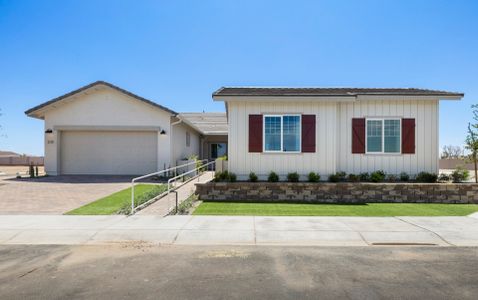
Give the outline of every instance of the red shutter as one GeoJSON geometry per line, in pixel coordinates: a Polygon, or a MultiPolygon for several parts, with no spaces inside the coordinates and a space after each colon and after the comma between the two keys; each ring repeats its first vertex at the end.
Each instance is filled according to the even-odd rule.
{"type": "Polygon", "coordinates": [[[352,121],[352,153],[365,153],[365,118],[353,118],[352,121]]]}
{"type": "Polygon", "coordinates": [[[316,152],[316,116],[314,115],[302,115],[302,152],[316,152]]]}
{"type": "Polygon", "coordinates": [[[262,115],[249,115],[249,152],[262,152],[263,132],[263,120],[262,115]]]}
{"type": "Polygon", "coordinates": [[[415,119],[402,119],[402,153],[405,154],[414,154],[415,152],[415,119]]]}

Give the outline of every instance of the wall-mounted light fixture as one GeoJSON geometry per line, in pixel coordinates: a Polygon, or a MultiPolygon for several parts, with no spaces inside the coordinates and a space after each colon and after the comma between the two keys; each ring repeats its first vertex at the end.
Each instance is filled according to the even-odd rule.
{"type": "Polygon", "coordinates": [[[166,131],[164,129],[160,131],[160,135],[166,135],[166,131]]]}
{"type": "Polygon", "coordinates": [[[45,129],[45,134],[52,134],[53,132],[53,130],[51,129],[47,129],[46,131],[45,129]]]}

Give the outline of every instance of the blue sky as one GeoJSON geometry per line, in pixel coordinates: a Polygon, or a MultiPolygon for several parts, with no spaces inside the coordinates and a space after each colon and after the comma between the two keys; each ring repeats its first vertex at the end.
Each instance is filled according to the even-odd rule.
{"type": "Polygon", "coordinates": [[[0,149],[32,154],[43,154],[43,121],[26,117],[23,112],[28,108],[97,80],[105,80],[178,111],[224,111],[223,104],[212,102],[211,93],[223,85],[258,86],[342,86],[365,87],[416,87],[464,92],[466,96],[462,102],[442,101],[440,108],[440,144],[463,144],[467,123],[471,118],[470,105],[478,102],[478,1],[257,1],[207,1],[14,1],[0,0],[0,90],[1,126],[0,149]]]}

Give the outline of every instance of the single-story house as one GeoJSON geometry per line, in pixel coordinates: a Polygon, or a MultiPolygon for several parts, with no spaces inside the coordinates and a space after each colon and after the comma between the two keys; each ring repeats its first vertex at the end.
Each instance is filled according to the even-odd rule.
{"type": "Polygon", "coordinates": [[[227,130],[226,115],[222,113],[206,113],[180,114],[170,109],[104,81],[98,81],[34,107],[25,112],[28,116],[44,120],[45,132],[45,170],[47,174],[54,175],[67,174],[134,175],[150,173],[183,163],[190,156],[197,155],[201,158],[213,158],[218,155],[217,146],[219,144],[227,149],[227,130]]]}
{"type": "Polygon", "coordinates": [[[439,147],[439,100],[460,100],[465,94],[434,90],[405,88],[266,88],[242,87],[224,87],[213,93],[213,100],[225,102],[228,119],[228,165],[229,171],[235,173],[238,179],[246,179],[251,171],[263,179],[273,170],[283,178],[290,172],[297,172],[305,177],[310,172],[317,172],[324,176],[341,171],[356,174],[381,170],[389,174],[397,174],[404,172],[413,175],[422,171],[438,173],[439,147]]]}

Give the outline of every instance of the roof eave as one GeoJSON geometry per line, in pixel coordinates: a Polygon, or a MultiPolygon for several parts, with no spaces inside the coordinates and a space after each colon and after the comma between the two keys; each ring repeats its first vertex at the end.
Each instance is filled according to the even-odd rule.
{"type": "Polygon", "coordinates": [[[37,116],[34,114],[40,112],[50,106],[77,94],[87,90],[95,86],[102,85],[110,88],[150,105],[160,109],[169,113],[173,116],[176,116],[178,113],[168,108],[158,104],[152,101],[137,95],[105,81],[96,81],[58,97],[52,99],[34,107],[29,109],[24,112],[27,116],[40,119],[44,119],[44,115],[42,116],[37,116]]]}

